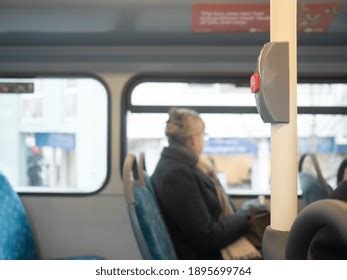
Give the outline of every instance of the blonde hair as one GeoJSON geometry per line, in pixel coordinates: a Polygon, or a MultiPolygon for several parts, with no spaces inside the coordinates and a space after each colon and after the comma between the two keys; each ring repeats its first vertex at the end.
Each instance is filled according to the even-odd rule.
{"type": "Polygon", "coordinates": [[[198,113],[192,110],[183,108],[172,108],[169,112],[169,118],[166,124],[165,133],[169,140],[169,142],[172,141],[180,143],[185,144],[188,138],[195,133],[199,132],[199,126],[196,125],[196,121],[200,121],[204,127],[204,123],[198,113]]]}

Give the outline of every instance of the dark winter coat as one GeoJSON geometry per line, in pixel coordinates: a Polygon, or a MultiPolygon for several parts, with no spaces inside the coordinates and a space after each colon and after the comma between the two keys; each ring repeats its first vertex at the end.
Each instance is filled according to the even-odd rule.
{"type": "Polygon", "coordinates": [[[152,181],[161,210],[171,236],[179,259],[221,259],[220,250],[246,233],[248,229],[247,219],[246,215],[240,214],[236,214],[220,220],[219,218],[221,211],[213,182],[196,167],[197,157],[187,149],[182,146],[168,146],[162,151],[160,160],[152,176],[152,181]]]}

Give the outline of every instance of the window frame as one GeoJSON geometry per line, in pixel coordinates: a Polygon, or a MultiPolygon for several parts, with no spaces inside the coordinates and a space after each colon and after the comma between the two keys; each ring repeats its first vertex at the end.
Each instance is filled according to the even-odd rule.
{"type": "MultiPolygon", "coordinates": [[[[248,86],[250,76],[240,75],[203,74],[179,73],[143,73],[134,76],[127,82],[123,90],[121,98],[121,136],[120,143],[121,147],[120,160],[120,171],[122,175],[122,166],[128,150],[127,143],[127,112],[136,113],[167,113],[170,107],[180,108],[181,107],[193,109],[199,113],[207,114],[211,113],[228,114],[258,114],[256,106],[173,106],[162,106],[132,105],[131,100],[133,91],[139,84],[149,82],[177,82],[198,83],[202,84],[207,83],[231,83],[248,86]]],[[[296,114],[323,115],[347,115],[347,107],[341,106],[329,107],[331,106],[299,106],[296,114]]],[[[299,77],[297,83],[313,83],[317,84],[334,83],[342,83],[347,84],[347,76],[337,77],[315,77],[299,77]]],[[[259,194],[249,195],[239,194],[234,194],[235,197],[241,198],[248,198],[257,197],[259,194]]],[[[264,197],[270,197],[270,194],[264,197]]],[[[300,193],[298,196],[301,197],[300,193]]]]}
{"type": "Polygon", "coordinates": [[[105,177],[101,185],[95,190],[91,192],[47,192],[36,190],[38,191],[31,192],[22,190],[16,191],[20,196],[36,196],[59,197],[70,197],[83,196],[83,197],[95,195],[102,191],[107,185],[110,180],[111,172],[111,143],[112,127],[111,104],[111,92],[110,88],[107,83],[103,78],[96,74],[83,72],[79,73],[73,72],[63,72],[65,73],[58,72],[49,73],[41,72],[30,72],[20,73],[10,72],[12,73],[4,72],[4,73],[0,71],[0,77],[4,79],[37,79],[41,78],[46,79],[69,79],[88,78],[94,80],[98,82],[104,87],[106,94],[106,118],[107,122],[106,127],[106,172],[105,177]]]}

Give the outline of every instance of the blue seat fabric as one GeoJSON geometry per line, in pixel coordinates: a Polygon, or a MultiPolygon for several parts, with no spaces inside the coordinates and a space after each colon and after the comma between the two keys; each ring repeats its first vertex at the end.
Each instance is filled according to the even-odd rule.
{"type": "Polygon", "coordinates": [[[24,208],[19,197],[16,192],[14,192],[10,184],[4,175],[0,173],[0,259],[7,260],[11,259],[13,260],[38,259],[38,257],[34,242],[31,228],[24,208]]]}
{"type": "Polygon", "coordinates": [[[312,175],[307,173],[300,173],[299,176],[302,192],[302,197],[304,201],[305,205],[307,205],[315,201],[328,198],[329,194],[321,187],[319,180],[312,175]]]}
{"type": "Polygon", "coordinates": [[[155,198],[155,192],[150,176],[146,175],[145,175],[145,183],[146,185],[154,196],[155,198]]]}
{"type": "Polygon", "coordinates": [[[139,222],[144,236],[153,259],[170,260],[177,259],[174,248],[163,220],[153,195],[148,188],[139,186],[135,186],[134,189],[135,207],[139,222]]]}
{"type": "MultiPolygon", "coordinates": [[[[4,175],[0,173],[0,260],[38,260],[38,255],[36,249],[31,227],[22,203],[17,193],[12,188],[9,182],[4,175]]],[[[92,256],[78,256],[76,257],[71,257],[63,258],[66,260],[100,260],[100,257],[92,256]]]]}

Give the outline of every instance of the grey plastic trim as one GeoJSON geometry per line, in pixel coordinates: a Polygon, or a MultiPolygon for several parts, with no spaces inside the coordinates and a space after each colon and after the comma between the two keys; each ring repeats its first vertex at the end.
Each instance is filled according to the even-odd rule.
{"type": "Polygon", "coordinates": [[[268,260],[284,260],[285,258],[285,250],[288,236],[289,232],[287,231],[283,231],[275,230],[268,226],[265,231],[264,234],[262,244],[262,251],[263,259],[268,260]]]}
{"type": "Polygon", "coordinates": [[[258,111],[264,122],[265,123],[289,123],[289,46],[288,42],[270,42],[265,44],[259,56],[256,71],[260,76],[260,91],[254,94],[258,111]]]}
{"type": "Polygon", "coordinates": [[[130,203],[132,204],[128,204],[128,211],[133,231],[142,256],[144,260],[153,260],[153,259],[144,236],[142,230],[141,226],[140,226],[134,203],[130,203]]]}

